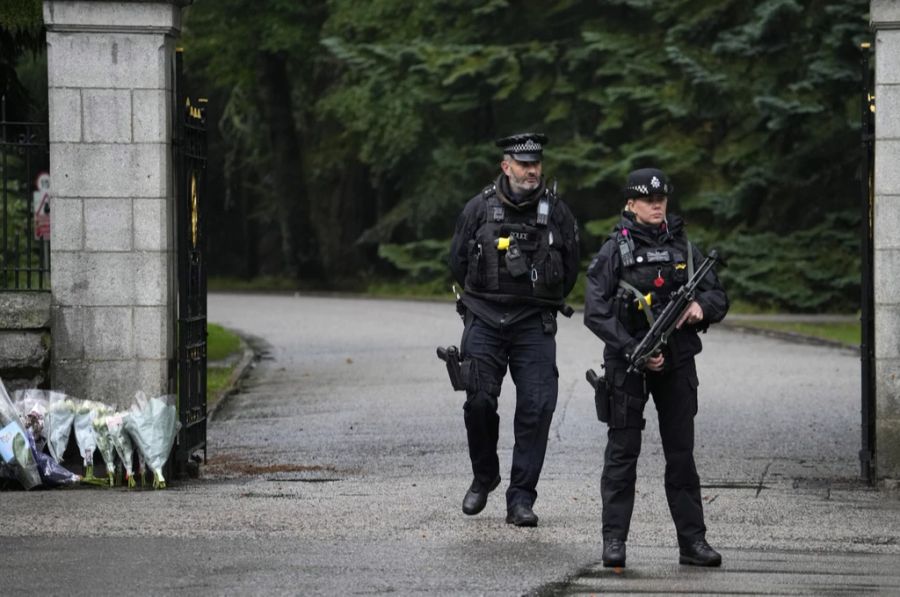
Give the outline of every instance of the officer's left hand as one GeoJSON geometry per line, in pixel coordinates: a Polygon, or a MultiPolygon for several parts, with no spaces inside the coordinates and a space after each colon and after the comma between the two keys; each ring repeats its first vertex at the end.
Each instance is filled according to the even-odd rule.
{"type": "Polygon", "coordinates": [[[692,301],[676,324],[676,328],[680,329],[684,323],[695,324],[703,320],[704,316],[702,308],[696,301],[692,301]]]}
{"type": "Polygon", "coordinates": [[[662,371],[665,363],[664,355],[660,353],[647,359],[645,364],[645,368],[651,371],[657,372],[662,371]]]}

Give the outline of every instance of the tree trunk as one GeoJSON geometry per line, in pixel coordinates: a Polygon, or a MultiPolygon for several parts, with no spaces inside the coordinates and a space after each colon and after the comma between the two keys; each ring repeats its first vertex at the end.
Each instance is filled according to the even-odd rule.
{"type": "Polygon", "coordinates": [[[364,265],[363,251],[356,243],[361,233],[375,222],[377,197],[371,186],[368,168],[357,162],[347,162],[341,172],[339,177],[321,182],[321,196],[328,199],[314,204],[315,225],[319,232],[319,243],[322,265],[330,284],[344,285],[348,280],[355,279],[364,265]]]}
{"type": "Polygon", "coordinates": [[[240,272],[245,279],[253,279],[259,275],[259,262],[258,257],[259,243],[257,222],[252,211],[252,206],[245,189],[245,178],[244,173],[239,167],[237,172],[233,173],[231,193],[237,196],[236,202],[240,216],[241,243],[240,244],[243,249],[243,266],[240,272]]]}
{"type": "Polygon", "coordinates": [[[305,181],[303,176],[301,146],[294,119],[291,97],[291,84],[288,76],[285,55],[278,53],[259,53],[258,80],[262,111],[268,129],[274,197],[285,273],[292,277],[297,277],[311,269],[316,269],[315,238],[310,225],[309,207],[305,181]]]}

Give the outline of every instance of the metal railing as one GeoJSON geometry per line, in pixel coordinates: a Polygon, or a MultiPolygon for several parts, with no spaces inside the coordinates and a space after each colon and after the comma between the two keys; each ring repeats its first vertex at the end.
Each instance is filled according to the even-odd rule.
{"type": "Polygon", "coordinates": [[[49,290],[50,280],[49,220],[50,216],[49,187],[49,151],[46,123],[8,121],[6,99],[4,95],[0,101],[0,199],[2,203],[2,221],[0,231],[0,291],[23,290],[49,290]]]}

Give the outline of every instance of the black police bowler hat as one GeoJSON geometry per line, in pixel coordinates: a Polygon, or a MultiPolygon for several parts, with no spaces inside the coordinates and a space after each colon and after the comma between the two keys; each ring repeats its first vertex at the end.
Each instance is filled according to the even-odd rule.
{"type": "Polygon", "coordinates": [[[521,162],[534,162],[542,160],[542,155],[543,145],[548,142],[548,137],[540,133],[529,133],[516,134],[496,140],[496,145],[503,149],[503,154],[508,154],[514,159],[521,162]]]}
{"type": "Polygon", "coordinates": [[[671,195],[674,191],[674,186],[669,182],[668,178],[661,170],[653,168],[643,168],[631,172],[628,176],[623,192],[625,199],[641,197],[645,197],[653,195],[671,195]]]}

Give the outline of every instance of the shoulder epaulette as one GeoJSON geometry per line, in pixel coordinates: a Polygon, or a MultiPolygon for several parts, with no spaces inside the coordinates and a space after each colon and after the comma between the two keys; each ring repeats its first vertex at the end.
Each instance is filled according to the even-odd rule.
{"type": "Polygon", "coordinates": [[[492,183],[484,188],[481,193],[482,198],[485,202],[485,207],[484,212],[486,221],[501,222],[505,221],[505,210],[497,196],[496,185],[492,183]]]}

